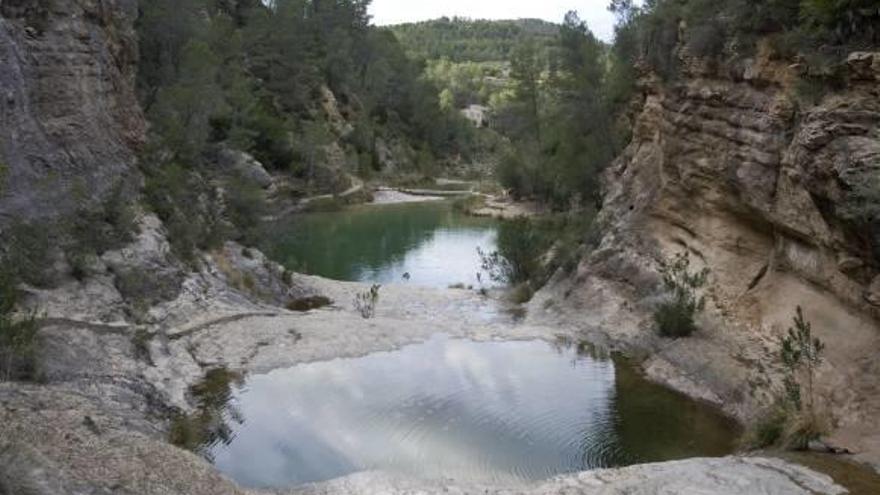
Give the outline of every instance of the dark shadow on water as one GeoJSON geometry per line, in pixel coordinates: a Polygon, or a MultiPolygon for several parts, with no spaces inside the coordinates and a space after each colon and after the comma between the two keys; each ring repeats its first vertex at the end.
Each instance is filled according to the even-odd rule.
{"type": "Polygon", "coordinates": [[[173,444],[199,454],[213,462],[212,449],[219,445],[229,445],[234,439],[234,425],[244,425],[245,419],[236,406],[234,400],[234,387],[241,387],[244,383],[244,375],[224,368],[217,368],[207,372],[204,378],[189,390],[196,402],[196,409],[192,414],[179,413],[172,418],[169,434],[169,441],[173,444]]]}
{"type": "Polygon", "coordinates": [[[614,446],[601,452],[601,463],[586,461],[584,466],[599,467],[613,467],[681,459],[699,456],[711,457],[728,455],[736,450],[742,429],[738,422],[726,416],[715,407],[648,380],[636,364],[619,353],[614,353],[586,341],[579,341],[560,335],[553,345],[561,354],[570,349],[574,351],[577,359],[588,359],[613,362],[615,370],[614,392],[611,398],[612,415],[614,419],[613,429],[604,433],[615,437],[603,447],[614,446]]]}
{"type": "Polygon", "coordinates": [[[849,459],[845,456],[807,452],[761,452],[757,454],[774,456],[803,465],[829,476],[838,484],[849,490],[849,495],[875,495],[880,494],[880,474],[869,466],[863,465],[849,459]]]}
{"type": "Polygon", "coordinates": [[[647,380],[636,365],[616,353],[613,357],[616,365],[615,391],[613,399],[614,415],[616,419],[615,428],[619,450],[618,465],[626,465],[673,460],[701,456],[725,456],[735,451],[742,431],[738,423],[707,403],[691,399],[683,394],[647,380]]]}

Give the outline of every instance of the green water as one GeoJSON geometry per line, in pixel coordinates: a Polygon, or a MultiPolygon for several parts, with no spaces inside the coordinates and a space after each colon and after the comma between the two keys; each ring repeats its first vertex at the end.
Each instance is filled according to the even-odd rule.
{"type": "Polygon", "coordinates": [[[450,201],[431,201],[427,202],[383,205],[365,205],[336,212],[299,214],[277,221],[266,227],[262,250],[292,270],[339,280],[382,283],[405,282],[421,286],[444,287],[454,284],[478,285],[477,274],[481,264],[476,248],[494,251],[497,223],[492,220],[467,216],[453,210],[450,201]]]}

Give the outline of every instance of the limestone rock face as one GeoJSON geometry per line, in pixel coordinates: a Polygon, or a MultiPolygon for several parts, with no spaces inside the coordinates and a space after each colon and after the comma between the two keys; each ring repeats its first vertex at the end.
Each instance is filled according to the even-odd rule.
{"type": "Polygon", "coordinates": [[[736,75],[691,74],[668,86],[648,83],[631,144],[606,173],[604,205],[599,220],[606,233],[597,249],[582,263],[576,276],[539,296],[533,305],[536,309],[561,292],[585,329],[596,330],[617,342],[652,354],[645,369],[662,370],[655,377],[670,384],[686,383],[689,394],[717,398],[728,410],[744,418],[756,413],[768,399],[767,390],[758,385],[768,364],[771,369],[778,338],[789,326],[797,305],[803,307],[816,335],[827,344],[826,359],[819,371],[820,388],[834,425],[845,428],[866,423],[879,435],[880,401],[876,392],[880,371],[876,357],[880,349],[878,264],[863,236],[846,223],[839,212],[846,194],[866,172],[880,170],[880,86],[876,82],[879,53],[858,53],[850,56],[847,88],[826,96],[815,106],[800,104],[794,87],[795,69],[767,59],[749,63],[736,75]],[[711,268],[708,309],[701,317],[701,332],[689,340],[671,342],[656,338],[650,314],[660,288],[656,265],[660,258],[687,250],[694,264],[711,268]]]}
{"type": "Polygon", "coordinates": [[[0,226],[10,221],[56,216],[70,209],[75,197],[100,199],[103,193],[121,181],[129,183],[136,179],[134,150],[144,141],[145,122],[135,96],[133,83],[138,51],[132,24],[137,14],[137,2],[133,0],[77,0],[58,2],[31,0],[13,0],[0,3],[0,166],[0,226]]]}

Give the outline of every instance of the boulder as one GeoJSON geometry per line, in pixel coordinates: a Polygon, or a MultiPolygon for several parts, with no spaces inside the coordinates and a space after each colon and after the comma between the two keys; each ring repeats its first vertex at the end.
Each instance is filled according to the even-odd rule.
{"type": "Polygon", "coordinates": [[[273,184],[273,180],[262,164],[249,154],[244,152],[224,147],[217,151],[217,161],[219,166],[228,171],[239,175],[244,178],[253,182],[262,188],[267,189],[273,184]]]}

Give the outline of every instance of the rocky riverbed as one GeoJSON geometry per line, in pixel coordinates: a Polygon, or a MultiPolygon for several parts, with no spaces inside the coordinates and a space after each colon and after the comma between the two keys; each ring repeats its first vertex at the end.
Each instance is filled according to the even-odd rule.
{"type": "MultiPolygon", "coordinates": [[[[248,493],[218,473],[206,460],[166,442],[172,416],[196,410],[191,388],[211,369],[222,367],[246,373],[260,373],[294,364],[371,353],[422,341],[437,333],[477,340],[577,338],[580,329],[533,317],[519,323],[493,301],[472,291],[391,285],[383,288],[375,319],[363,320],[352,301],[367,285],[289,274],[257,252],[231,243],[204,259],[202,270],[186,276],[177,295],[137,313],[136,318],[120,304],[123,299],[116,286],[99,276],[83,282],[72,281],[53,291],[33,292],[30,301],[46,314],[41,331],[43,384],[0,383],[0,487],[14,494],[107,493],[157,494],[248,493]],[[332,305],[304,312],[282,309],[283,302],[317,295],[331,299],[332,305]]],[[[378,473],[368,473],[290,491],[294,493],[473,493],[635,493],[670,493],[844,493],[828,477],[781,461],[735,457],[724,459],[701,459],[571,475],[526,487],[482,487],[399,479],[378,473]]],[[[100,263],[118,271],[140,265],[168,249],[156,224],[147,219],[138,242],[122,251],[105,254],[100,263]]]]}

